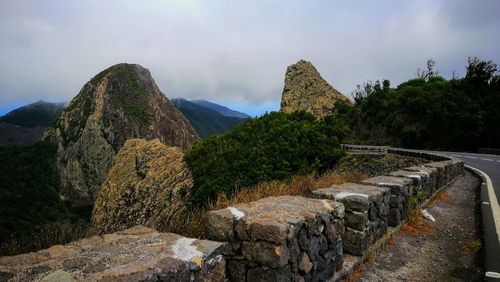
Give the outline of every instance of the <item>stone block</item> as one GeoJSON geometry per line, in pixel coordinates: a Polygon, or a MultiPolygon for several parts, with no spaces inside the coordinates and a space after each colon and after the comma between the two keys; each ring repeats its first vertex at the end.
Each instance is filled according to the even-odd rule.
{"type": "Polygon", "coordinates": [[[59,281],[64,278],[64,281],[98,281],[102,280],[111,281],[119,280],[128,281],[150,281],[154,280],[177,281],[225,281],[225,261],[223,256],[224,244],[212,241],[192,239],[170,233],[160,233],[142,226],[137,226],[129,229],[100,237],[96,236],[72,242],[64,246],[56,246],[35,253],[6,257],[2,257],[0,261],[0,272],[7,273],[12,276],[10,281],[59,281]],[[26,256],[34,258],[26,261],[26,256]]]}
{"type": "Polygon", "coordinates": [[[314,199],[297,196],[281,196],[262,199],[254,202],[235,205],[224,210],[212,211],[208,213],[206,222],[209,236],[214,236],[218,238],[222,234],[231,234],[225,238],[236,243],[241,243],[241,249],[231,248],[231,252],[225,254],[228,261],[228,276],[235,281],[299,281],[319,280],[319,277],[332,277],[334,271],[340,267],[342,262],[342,238],[344,234],[344,228],[343,221],[345,212],[343,204],[326,199],[314,199]],[[224,227],[225,231],[209,230],[220,226],[224,227]]]}
{"type": "Polygon", "coordinates": [[[343,240],[343,245],[345,250],[353,255],[362,256],[368,248],[369,240],[368,236],[366,232],[359,231],[346,227],[346,231],[343,240]]]}
{"type": "Polygon", "coordinates": [[[437,168],[422,166],[412,166],[404,169],[404,170],[412,172],[417,172],[422,173],[427,175],[427,191],[429,195],[430,196],[437,190],[441,187],[438,183],[438,170],[437,168]]]}
{"type": "Polygon", "coordinates": [[[366,227],[368,223],[368,214],[365,210],[365,212],[360,212],[348,210],[346,210],[345,215],[345,225],[351,228],[355,229],[359,231],[363,231],[366,227]]]}
{"type": "Polygon", "coordinates": [[[410,198],[413,193],[413,180],[410,178],[404,178],[392,176],[377,176],[365,180],[361,182],[361,184],[389,188],[391,194],[389,202],[389,209],[387,219],[387,224],[390,226],[397,226],[402,220],[406,218],[408,214],[410,198]]]}
{"type": "Polygon", "coordinates": [[[446,166],[444,163],[440,162],[433,162],[431,163],[427,163],[422,165],[425,167],[427,167],[432,168],[436,170],[436,182],[437,190],[445,185],[446,185],[447,181],[446,170],[446,166]]]}
{"type": "MultiPolygon", "coordinates": [[[[390,188],[350,183],[346,183],[341,185],[334,185],[328,188],[320,189],[313,191],[313,196],[316,198],[331,199],[343,203],[346,210],[344,225],[354,232],[363,233],[363,239],[369,243],[373,243],[386,233],[387,227],[387,216],[389,212],[389,203],[391,195],[390,188]]],[[[360,244],[353,241],[344,244],[344,250],[348,253],[355,255],[361,255],[366,249],[368,244],[360,244]],[[365,247],[364,251],[359,249],[365,247]]],[[[355,237],[351,233],[350,238],[355,237]]]]}
{"type": "Polygon", "coordinates": [[[429,180],[428,182],[429,177],[427,173],[410,171],[400,170],[389,173],[389,176],[393,176],[397,177],[408,178],[413,181],[413,191],[412,196],[418,196],[420,202],[429,197],[429,180]]]}

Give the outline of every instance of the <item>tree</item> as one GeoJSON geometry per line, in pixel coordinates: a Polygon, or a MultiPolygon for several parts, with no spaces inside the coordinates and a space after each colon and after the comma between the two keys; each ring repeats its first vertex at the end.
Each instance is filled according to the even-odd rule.
{"type": "Polygon", "coordinates": [[[417,78],[424,79],[425,81],[429,81],[432,78],[440,74],[439,73],[436,69],[435,71],[434,69],[436,62],[431,58],[427,60],[426,66],[426,70],[423,70],[419,68],[417,68],[417,74],[416,72],[417,78]]]}
{"type": "Polygon", "coordinates": [[[498,80],[497,65],[490,61],[481,60],[476,57],[469,57],[468,60],[467,73],[465,79],[476,85],[489,85],[493,82],[498,80]]]}

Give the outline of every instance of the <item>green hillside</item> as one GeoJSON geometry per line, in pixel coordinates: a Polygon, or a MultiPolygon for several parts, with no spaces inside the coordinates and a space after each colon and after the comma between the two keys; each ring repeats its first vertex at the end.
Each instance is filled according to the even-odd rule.
{"type": "Polygon", "coordinates": [[[53,103],[47,102],[40,100],[40,101],[21,107],[10,112],[0,118],[0,122],[5,122],[25,127],[46,126],[50,126],[57,118],[61,114],[65,107],[65,103],[53,103]]]}
{"type": "Polygon", "coordinates": [[[201,106],[200,106],[185,99],[177,98],[171,100],[175,107],[179,109],[186,118],[188,119],[195,129],[200,137],[204,138],[208,136],[225,132],[248,119],[242,118],[226,116],[223,115],[214,110],[201,106]]]}

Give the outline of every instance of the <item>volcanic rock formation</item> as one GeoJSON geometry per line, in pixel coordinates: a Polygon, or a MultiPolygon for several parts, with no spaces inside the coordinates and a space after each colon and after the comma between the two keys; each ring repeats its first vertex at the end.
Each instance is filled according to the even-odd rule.
{"type": "Polygon", "coordinates": [[[136,64],[118,64],[101,72],[84,85],[80,92],[70,103],[53,126],[44,134],[44,139],[51,141],[58,145],[57,158],[57,163],[61,184],[60,193],[62,197],[80,203],[89,203],[93,202],[101,184],[113,162],[115,156],[127,139],[134,138],[152,139],[157,138],[166,145],[179,147],[183,149],[189,148],[199,138],[189,122],[170,102],[157,86],[148,70],[136,64]]]}
{"type": "Polygon", "coordinates": [[[193,183],[191,173],[183,159],[183,153],[179,148],[166,146],[157,139],[150,141],[139,139],[130,139],[125,144],[115,158],[115,163],[109,172],[106,179],[103,183],[96,199],[92,217],[93,226],[98,230],[104,232],[112,232],[140,224],[157,229],[166,227],[175,214],[186,208],[186,201],[189,197],[193,183]]]}
{"type": "Polygon", "coordinates": [[[288,113],[296,111],[304,110],[313,114],[318,117],[322,117],[331,114],[336,102],[343,101],[350,103],[349,99],[331,86],[322,78],[320,74],[312,64],[304,60],[301,60],[294,64],[288,67],[285,76],[285,83],[282,95],[281,106],[281,111],[288,113]]]}

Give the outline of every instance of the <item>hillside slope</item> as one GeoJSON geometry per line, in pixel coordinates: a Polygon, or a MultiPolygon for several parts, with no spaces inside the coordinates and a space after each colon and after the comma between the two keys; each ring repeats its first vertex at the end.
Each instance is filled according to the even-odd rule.
{"type": "Polygon", "coordinates": [[[193,100],[189,101],[199,106],[205,107],[206,108],[211,109],[225,116],[231,117],[246,118],[250,118],[250,116],[244,113],[230,109],[230,108],[205,100],[193,100]]]}
{"type": "Polygon", "coordinates": [[[41,100],[40,101],[20,107],[8,113],[0,118],[0,145],[30,145],[42,139],[43,133],[49,126],[53,124],[57,117],[61,114],[65,107],[65,103],[52,103],[41,100]]]}
{"type": "Polygon", "coordinates": [[[242,118],[229,116],[225,116],[216,111],[202,106],[182,98],[176,98],[171,100],[175,107],[177,107],[191,123],[201,138],[203,138],[212,135],[225,132],[240,123],[244,122],[248,118],[242,118]]]}

